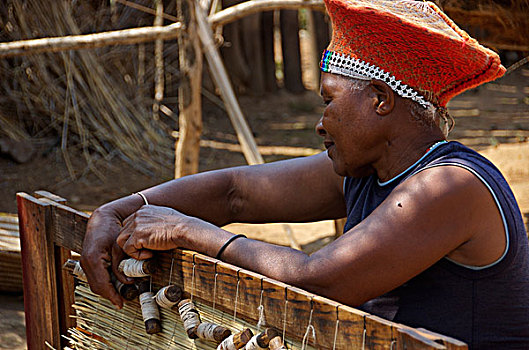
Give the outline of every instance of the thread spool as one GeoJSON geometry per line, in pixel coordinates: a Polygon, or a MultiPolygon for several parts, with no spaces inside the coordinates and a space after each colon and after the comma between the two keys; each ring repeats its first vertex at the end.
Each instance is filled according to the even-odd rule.
{"type": "Polygon", "coordinates": [[[70,259],[69,259],[64,263],[63,268],[67,270],[74,276],[78,279],[87,282],[87,278],[86,275],[80,265],[80,262],[76,260],[70,259]]]}
{"type": "Polygon", "coordinates": [[[244,349],[248,350],[269,349],[269,344],[271,340],[277,337],[280,339],[279,334],[275,329],[271,328],[267,328],[262,332],[256,335],[254,335],[246,345],[244,349]]]}
{"type": "Polygon", "coordinates": [[[227,328],[213,323],[204,322],[199,324],[196,330],[196,335],[197,333],[198,338],[213,341],[219,343],[221,342],[231,335],[231,331],[227,328]]]}
{"type": "Polygon", "coordinates": [[[198,336],[196,332],[197,328],[201,322],[200,315],[193,302],[189,299],[182,299],[178,304],[178,310],[187,334],[190,339],[196,339],[198,336]]]}
{"type": "Polygon", "coordinates": [[[248,327],[242,331],[238,333],[231,335],[219,344],[216,350],[235,350],[244,348],[245,346],[250,340],[253,336],[252,332],[248,327]]]}
{"type": "Polygon", "coordinates": [[[139,296],[139,292],[135,284],[125,284],[120,281],[112,274],[111,279],[115,287],[118,292],[124,299],[128,301],[132,301],[133,300],[139,296]]]}
{"type": "Polygon", "coordinates": [[[156,267],[154,261],[150,260],[137,260],[133,258],[129,258],[121,261],[119,265],[118,270],[124,274],[129,277],[146,277],[156,272],[156,267]]]}
{"type": "Polygon", "coordinates": [[[160,289],[156,294],[155,299],[157,304],[161,307],[165,308],[170,309],[179,302],[182,298],[182,293],[183,293],[181,288],[175,285],[169,285],[160,289]]]}
{"type": "Polygon", "coordinates": [[[161,325],[159,311],[158,307],[154,299],[154,294],[150,290],[150,280],[141,280],[138,285],[139,297],[139,301],[141,306],[142,314],[145,326],[146,332],[149,334],[153,334],[161,332],[161,325]]]}
{"type": "Polygon", "coordinates": [[[268,345],[270,350],[287,350],[287,348],[284,344],[281,336],[278,335],[276,336],[270,340],[269,345],[268,345]]]}

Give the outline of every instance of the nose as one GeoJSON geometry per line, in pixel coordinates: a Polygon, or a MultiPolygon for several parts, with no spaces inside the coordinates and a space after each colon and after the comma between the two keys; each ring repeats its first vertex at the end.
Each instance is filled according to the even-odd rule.
{"type": "Polygon", "coordinates": [[[323,137],[326,136],[327,133],[322,124],[323,115],[319,120],[315,127],[315,131],[318,135],[323,137]]]}

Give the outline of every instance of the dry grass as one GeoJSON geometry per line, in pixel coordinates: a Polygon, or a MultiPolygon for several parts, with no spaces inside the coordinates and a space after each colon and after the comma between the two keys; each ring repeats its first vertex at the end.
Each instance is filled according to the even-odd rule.
{"type": "MultiPolygon", "coordinates": [[[[154,75],[153,44],[141,44],[90,50],[82,50],[51,54],[40,54],[18,58],[0,60],[0,133],[15,139],[51,137],[56,137],[61,146],[66,163],[70,165],[69,152],[73,147],[81,150],[88,167],[98,174],[99,160],[108,161],[117,156],[122,158],[144,171],[172,170],[173,144],[170,132],[178,125],[173,113],[156,120],[151,117],[154,91],[154,75]]],[[[10,0],[0,5],[0,19],[3,30],[0,34],[0,41],[7,41],[73,34],[81,34],[128,28],[153,24],[154,17],[118,4],[109,7],[108,2],[84,1],[27,0],[23,1],[10,0]]],[[[176,109],[176,84],[178,80],[177,49],[176,42],[168,42],[164,46],[166,80],[167,84],[166,93],[170,98],[162,101],[171,111],[176,109]]],[[[174,12],[174,0],[172,5],[166,6],[166,12],[174,12]]],[[[69,174],[76,176],[72,167],[69,174]]]]}
{"type": "Polygon", "coordinates": [[[502,50],[529,51],[529,0],[472,0],[468,1],[460,0],[440,0],[439,3],[447,14],[457,23],[461,25],[473,35],[486,45],[498,50],[502,50]]]}

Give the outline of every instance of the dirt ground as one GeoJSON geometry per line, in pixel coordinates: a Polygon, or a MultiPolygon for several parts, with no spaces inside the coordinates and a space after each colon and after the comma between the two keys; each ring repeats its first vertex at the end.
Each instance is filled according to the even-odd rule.
{"type": "MultiPolygon", "coordinates": [[[[493,83],[466,93],[452,101],[449,107],[457,122],[456,127],[450,138],[475,148],[491,159],[502,170],[514,191],[523,213],[529,213],[529,109],[529,69],[520,69],[511,75],[493,83]]],[[[44,189],[67,198],[72,206],[82,210],[92,210],[102,203],[170,179],[157,176],[144,175],[122,161],[117,161],[101,169],[105,177],[99,178],[89,171],[75,181],[70,178],[60,151],[41,145],[37,154],[29,163],[19,164],[0,157],[0,212],[16,212],[15,194],[20,191],[31,193],[36,190],[44,189]]],[[[314,127],[323,109],[321,100],[315,92],[308,91],[304,94],[293,95],[282,92],[260,97],[242,97],[240,102],[259,146],[282,146],[280,154],[264,156],[267,162],[291,157],[292,146],[317,150],[322,149],[321,140],[314,132],[314,127]]],[[[236,144],[237,140],[226,113],[216,105],[205,99],[204,104],[204,128],[203,139],[217,141],[201,149],[200,171],[243,165],[245,161],[241,153],[219,149],[219,145],[236,144]]],[[[0,349],[25,349],[22,297],[17,295],[0,295],[0,349]]],[[[333,225],[325,222],[314,231],[294,230],[295,240],[302,245],[332,234],[333,225]]],[[[289,229],[282,226],[276,226],[273,231],[280,232],[275,236],[267,236],[268,240],[289,245],[289,229]]],[[[251,236],[265,238],[265,232],[257,228],[251,236]]],[[[82,170],[85,164],[76,156],[74,165],[82,170]]],[[[171,170],[174,160],[167,159],[167,168],[171,170]]],[[[241,229],[234,225],[233,231],[241,229]]]]}

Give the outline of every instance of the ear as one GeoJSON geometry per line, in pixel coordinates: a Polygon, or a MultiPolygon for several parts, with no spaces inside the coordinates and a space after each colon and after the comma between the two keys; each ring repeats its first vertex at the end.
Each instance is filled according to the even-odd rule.
{"type": "Polygon", "coordinates": [[[370,85],[371,91],[373,95],[373,106],[377,114],[381,116],[385,116],[392,112],[395,106],[395,93],[386,83],[375,79],[371,79],[370,85]]]}

